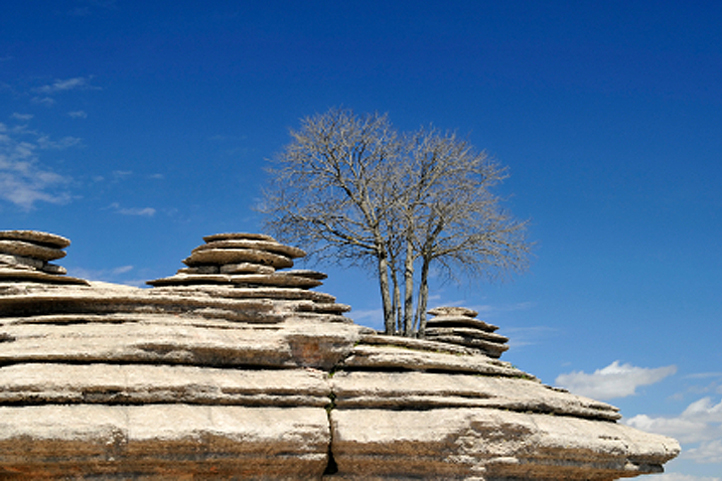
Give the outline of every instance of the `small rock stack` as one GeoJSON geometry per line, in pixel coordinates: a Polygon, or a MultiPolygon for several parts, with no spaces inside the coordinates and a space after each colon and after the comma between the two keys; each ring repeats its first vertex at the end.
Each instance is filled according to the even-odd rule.
{"type": "Polygon", "coordinates": [[[148,281],[147,284],[154,286],[178,286],[200,284],[229,284],[239,287],[292,287],[306,289],[319,286],[326,277],[323,273],[307,270],[292,270],[279,273],[277,269],[293,267],[293,259],[305,256],[305,252],[297,248],[281,244],[271,237],[259,234],[237,233],[226,233],[207,236],[203,238],[206,243],[194,249],[189,257],[182,261],[187,267],[179,269],[175,276],[148,281]]]}
{"type": "Polygon", "coordinates": [[[499,327],[477,319],[478,312],[462,307],[438,307],[427,312],[435,318],[428,320],[424,338],[430,340],[455,344],[478,350],[493,358],[498,358],[510,347],[505,344],[509,341],[507,337],[494,333],[499,327]]]}
{"type": "Polygon", "coordinates": [[[54,283],[87,284],[85,280],[64,276],[67,272],[65,268],[49,262],[65,257],[66,253],[62,250],[70,245],[70,240],[60,236],[48,233],[29,230],[8,230],[0,232],[0,282],[31,282],[54,283]]]}

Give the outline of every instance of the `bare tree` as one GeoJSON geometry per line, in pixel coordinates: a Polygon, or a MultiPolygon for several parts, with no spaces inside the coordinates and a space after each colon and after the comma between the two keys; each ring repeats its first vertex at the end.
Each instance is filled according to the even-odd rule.
{"type": "Polygon", "coordinates": [[[276,158],[269,186],[265,191],[263,212],[267,214],[266,228],[284,241],[304,247],[319,260],[373,268],[379,282],[386,334],[423,335],[428,297],[428,286],[432,263],[446,278],[458,281],[468,277],[502,277],[509,271],[522,270],[525,266],[530,244],[525,240],[526,222],[516,221],[501,208],[500,199],[488,190],[506,177],[506,170],[452,133],[443,134],[431,128],[400,136],[390,124],[386,115],[372,114],[360,117],[347,110],[333,109],[328,112],[303,119],[300,130],[290,132],[293,140],[276,158]],[[414,311],[415,286],[418,282],[416,307],[414,311]]]}

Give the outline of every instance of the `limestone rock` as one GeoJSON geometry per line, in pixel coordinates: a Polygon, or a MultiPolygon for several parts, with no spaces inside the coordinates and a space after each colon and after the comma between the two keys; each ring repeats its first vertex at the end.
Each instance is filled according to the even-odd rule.
{"type": "Polygon", "coordinates": [[[65,252],[60,249],[50,247],[46,247],[35,243],[18,240],[0,240],[0,252],[2,253],[33,258],[45,261],[59,259],[65,256],[65,252]]]}
{"type": "Polygon", "coordinates": [[[429,311],[428,313],[437,317],[428,320],[425,335],[427,339],[461,345],[479,350],[489,356],[499,358],[508,348],[508,338],[493,333],[498,327],[473,318],[479,313],[469,309],[458,307],[439,307],[429,311]]]}
{"type": "MultiPolygon", "coordinates": [[[[494,332],[499,328],[474,318],[478,313],[464,308],[432,309],[425,340],[380,335],[342,316],[349,308],[330,295],[314,290],[326,276],[310,270],[285,270],[300,253],[267,236],[251,234],[220,234],[203,238],[207,243],[191,253],[191,261],[175,275],[150,282],[152,290],[72,278],[42,258],[10,253],[0,255],[0,479],[251,479],[260,480],[293,479],[325,480],[474,479],[481,481],[584,480],[604,481],[662,471],[662,464],[678,454],[679,446],[673,439],[641,432],[616,422],[621,415],[615,407],[544,385],[532,375],[496,358],[505,349],[508,338],[494,332]]],[[[68,245],[55,236],[31,231],[3,231],[0,241],[58,250],[68,245]]]]}
{"type": "Polygon", "coordinates": [[[5,231],[0,231],[0,240],[19,240],[41,245],[57,249],[64,249],[70,245],[70,240],[64,237],[57,235],[44,232],[29,230],[7,230],[5,231]]]}

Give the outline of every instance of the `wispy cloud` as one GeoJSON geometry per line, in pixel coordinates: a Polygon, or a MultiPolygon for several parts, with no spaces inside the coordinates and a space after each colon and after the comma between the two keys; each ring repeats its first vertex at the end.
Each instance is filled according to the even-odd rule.
{"type": "Polygon", "coordinates": [[[26,210],[31,210],[38,201],[60,204],[70,201],[70,195],[62,190],[70,183],[70,178],[60,175],[41,165],[37,154],[37,150],[67,148],[78,144],[80,140],[71,137],[55,141],[46,136],[19,128],[8,129],[5,125],[0,123],[0,198],[26,210]]]}
{"type": "Polygon", "coordinates": [[[99,87],[91,85],[90,81],[92,77],[73,77],[75,78],[63,79],[56,79],[55,82],[35,88],[35,91],[42,94],[54,94],[60,92],[72,90],[85,90],[92,89],[97,90],[101,88],[99,87]]]}
{"type": "Polygon", "coordinates": [[[68,112],[68,116],[79,119],[80,118],[84,119],[88,116],[86,112],[82,110],[77,110],[79,111],[72,111],[68,112]]]}
{"type": "Polygon", "coordinates": [[[607,367],[597,370],[591,374],[579,371],[559,375],[555,380],[556,384],[568,389],[573,393],[593,398],[606,400],[630,396],[636,394],[636,389],[641,386],[654,384],[675,373],[677,369],[675,365],[657,368],[647,368],[637,367],[630,364],[620,364],[619,361],[615,361],[607,367]]]}
{"type": "Polygon", "coordinates": [[[40,104],[48,106],[48,107],[54,105],[56,102],[53,98],[49,97],[42,97],[36,96],[31,99],[32,102],[36,104],[40,104]]]}
{"type": "Polygon", "coordinates": [[[34,116],[33,114],[22,114],[16,112],[12,114],[12,118],[22,121],[27,121],[31,120],[34,116]]]}
{"type": "Polygon", "coordinates": [[[156,213],[156,209],[151,207],[137,208],[125,208],[120,206],[119,203],[112,203],[109,208],[122,215],[138,216],[147,217],[153,217],[156,213]]]}
{"type": "Polygon", "coordinates": [[[716,477],[703,477],[699,476],[682,474],[678,473],[666,473],[654,476],[654,481],[722,481],[722,478],[716,477]]]}
{"type": "Polygon", "coordinates": [[[682,457],[689,459],[698,463],[722,463],[722,400],[716,404],[711,397],[705,397],[690,404],[679,416],[671,417],[654,417],[643,414],[638,415],[624,421],[628,425],[645,431],[663,434],[677,438],[681,443],[698,443],[693,447],[689,447],[683,451],[682,457]]]}

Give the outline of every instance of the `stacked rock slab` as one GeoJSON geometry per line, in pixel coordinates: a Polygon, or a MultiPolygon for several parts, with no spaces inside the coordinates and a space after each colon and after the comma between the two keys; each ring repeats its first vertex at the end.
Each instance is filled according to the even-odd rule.
{"type": "Polygon", "coordinates": [[[64,276],[67,272],[65,268],[50,262],[65,257],[66,253],[62,250],[70,245],[70,240],[57,235],[41,232],[25,230],[8,230],[0,232],[0,282],[30,282],[72,284],[85,284],[85,280],[64,276]]]}
{"type": "MultiPolygon", "coordinates": [[[[332,296],[311,290],[324,276],[317,272],[292,270],[293,260],[304,254],[264,235],[222,234],[205,238],[206,243],[193,251],[178,274],[151,282],[152,290],[92,282],[63,283],[26,277],[0,277],[0,479],[350,479],[609,480],[662,471],[662,464],[679,453],[679,445],[670,438],[644,433],[617,423],[620,415],[612,406],[546,386],[532,376],[471,346],[382,335],[357,325],[343,315],[349,306],[337,304],[332,296]]],[[[41,232],[26,235],[39,240],[41,232]]]]}
{"type": "Polygon", "coordinates": [[[428,339],[455,344],[475,349],[493,358],[499,358],[508,348],[508,338],[495,333],[498,327],[477,319],[478,312],[462,307],[438,307],[427,312],[434,318],[428,320],[424,336],[428,339]]]}

